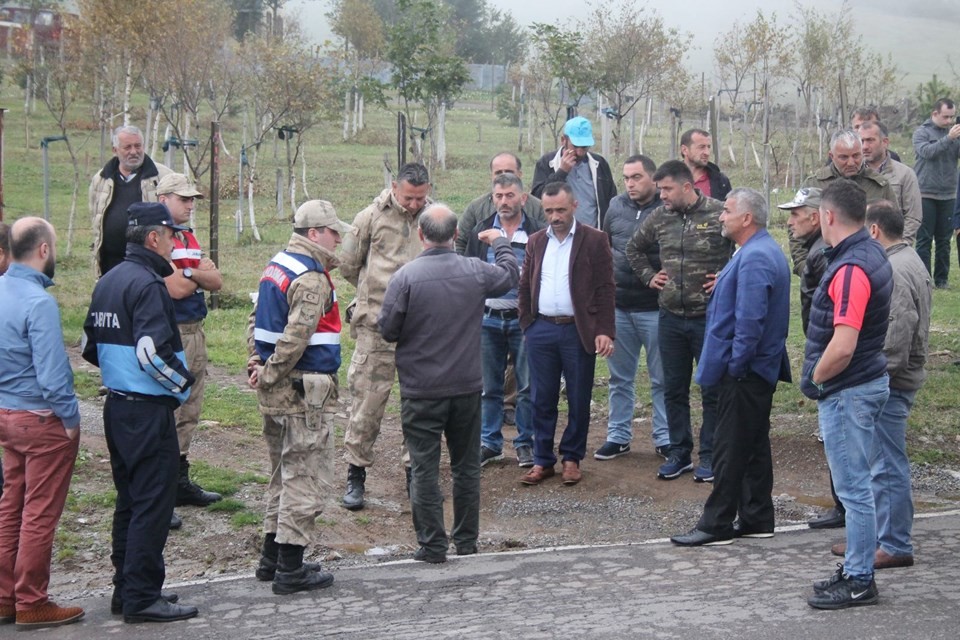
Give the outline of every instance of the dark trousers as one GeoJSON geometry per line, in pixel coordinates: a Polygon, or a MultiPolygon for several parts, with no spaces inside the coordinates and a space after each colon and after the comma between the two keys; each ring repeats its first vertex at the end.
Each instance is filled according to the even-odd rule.
{"type": "MultiPolygon", "coordinates": [[[[690,388],[693,372],[693,362],[699,360],[701,354],[706,321],[705,317],[685,318],[661,309],[659,319],[659,346],[663,370],[665,405],[670,436],[671,454],[677,454],[688,460],[693,449],[693,439],[690,412],[690,388]]],[[[716,387],[701,387],[702,419],[699,456],[702,462],[712,460],[714,433],[717,417],[717,394],[716,387]]]]}
{"type": "Polygon", "coordinates": [[[111,560],[115,569],[113,583],[121,593],[124,614],[132,614],[152,604],[159,598],[165,575],[163,552],[175,503],[179,460],[179,449],[172,406],[153,402],[133,402],[108,396],[104,406],[104,424],[113,478],[117,493],[113,523],[111,560]]]}
{"type": "Polygon", "coordinates": [[[931,244],[935,242],[933,268],[931,272],[934,277],[935,286],[941,287],[947,285],[950,262],[952,227],[952,219],[956,200],[937,200],[929,198],[922,198],[922,223],[918,231],[916,246],[917,252],[929,272],[931,268],[931,244]]]}
{"type": "Polygon", "coordinates": [[[444,528],[443,497],[439,485],[439,472],[441,453],[441,437],[446,439],[453,481],[453,500],[454,516],[451,536],[457,548],[476,546],[479,532],[480,482],[480,455],[481,393],[477,393],[438,399],[401,398],[402,433],[410,456],[412,475],[410,491],[413,524],[419,545],[433,554],[445,554],[448,547],[448,539],[444,528]]]}
{"type": "Polygon", "coordinates": [[[733,521],[738,516],[746,528],[772,531],[774,526],[774,509],[772,501],[773,476],[772,459],[769,436],[772,401],[775,388],[755,374],[751,374],[739,381],[727,376],[718,386],[718,418],[715,431],[713,465],[714,483],[697,528],[710,533],[731,533],[733,521]]]}
{"type": "Polygon", "coordinates": [[[568,405],[568,423],[563,432],[559,446],[559,453],[563,461],[580,462],[585,456],[590,417],[590,402],[592,394],[596,354],[585,351],[574,323],[559,325],[538,318],[526,329],[525,334],[530,382],[534,439],[534,463],[544,467],[553,467],[558,461],[553,449],[558,419],[561,374],[565,380],[568,405]]]}

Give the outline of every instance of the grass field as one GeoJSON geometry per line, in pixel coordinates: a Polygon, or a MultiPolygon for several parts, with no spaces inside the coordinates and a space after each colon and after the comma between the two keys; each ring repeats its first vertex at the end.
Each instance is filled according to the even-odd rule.
{"type": "MultiPolygon", "coordinates": [[[[224,275],[223,308],[212,311],[206,325],[211,362],[234,372],[241,371],[246,360],[243,333],[249,308],[248,292],[254,291],[264,263],[289,239],[289,220],[275,217],[274,175],[286,153],[282,146],[267,145],[261,153],[256,203],[263,242],[256,243],[248,231],[238,240],[235,236],[236,195],[220,202],[220,268],[224,275]]],[[[320,125],[309,132],[305,150],[308,196],[332,201],[343,219],[350,220],[383,188],[383,156],[395,164],[393,112],[369,111],[366,116],[367,128],[355,142],[342,143],[339,123],[320,125]]],[[[912,414],[909,443],[914,461],[960,463],[960,366],[954,364],[960,357],[960,273],[955,265],[950,290],[935,291],[928,381],[912,414]]],[[[66,256],[66,232],[72,186],[69,160],[62,144],[51,145],[50,197],[52,220],[59,231],[57,285],[53,290],[61,304],[66,341],[73,344],[80,340],[83,319],[94,283],[90,254],[91,232],[86,197],[89,176],[99,168],[99,132],[87,130],[90,115],[79,110],[74,119],[81,127],[70,137],[80,149],[82,179],[72,255],[66,256]]],[[[517,149],[517,130],[498,121],[490,108],[489,93],[464,96],[448,114],[447,169],[433,173],[434,197],[460,212],[468,202],[489,189],[488,160],[496,151],[517,149]]],[[[0,92],[0,106],[6,106],[3,167],[5,216],[7,223],[24,215],[42,215],[43,207],[41,137],[59,133],[38,103],[35,113],[25,119],[22,92],[5,84],[0,92]]],[[[247,414],[254,405],[222,388],[208,396],[203,418],[253,428],[247,414]]],[[[773,410],[783,415],[814,414],[815,405],[804,399],[795,385],[782,385],[773,410]]],[[[231,156],[223,156],[222,185],[236,185],[236,160],[241,138],[235,121],[223,124],[224,141],[231,156]]],[[[652,130],[645,140],[645,152],[659,162],[667,159],[668,138],[665,130],[652,130]]],[[[798,312],[791,327],[789,345],[795,376],[799,375],[803,341],[798,312]]],[[[209,246],[209,202],[201,201],[197,211],[197,229],[202,245],[209,246]]],[[[760,173],[726,168],[734,185],[761,187],[760,173]]],[[[520,151],[526,180],[530,180],[541,147],[536,137],[533,148],[520,151]]],[[[786,247],[785,216],[776,209],[771,218],[771,232],[786,247]]],[[[891,144],[908,162],[912,159],[907,138],[896,138],[891,144]]],[[[342,304],[352,299],[353,288],[335,276],[342,304]]],[[[344,362],[348,361],[353,343],[344,331],[344,362]]],[[[201,190],[209,192],[209,174],[201,180],[201,190]]],[[[598,389],[594,399],[606,402],[605,389],[598,389]]],[[[606,376],[605,364],[600,363],[597,376],[606,376]]],[[[620,169],[615,159],[610,159],[616,177],[620,169]]],[[[341,368],[341,381],[345,383],[346,366],[341,368]]],[[[141,110],[146,98],[136,100],[141,110]]],[[[297,202],[305,199],[301,187],[297,202]]],[[[84,390],[93,383],[83,379],[84,390]]],[[[641,387],[641,398],[649,397],[641,387]]]]}

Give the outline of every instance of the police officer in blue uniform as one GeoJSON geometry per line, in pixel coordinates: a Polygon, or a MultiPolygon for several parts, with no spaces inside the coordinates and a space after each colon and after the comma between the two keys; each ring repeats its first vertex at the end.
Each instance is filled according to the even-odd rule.
{"type": "Polygon", "coordinates": [[[84,326],[85,340],[83,358],[101,369],[103,383],[109,390],[104,407],[104,426],[117,496],[113,522],[111,559],[115,568],[112,612],[123,613],[125,622],[165,622],[197,616],[197,608],[174,604],[175,596],[160,596],[165,574],[163,554],[175,501],[179,463],[179,451],[173,411],[187,399],[194,378],[187,368],[172,302],[163,278],[173,273],[170,262],[174,233],[184,228],[176,225],[167,208],[161,203],[133,203],[128,210],[127,246],[125,260],[98,280],[84,326]]]}

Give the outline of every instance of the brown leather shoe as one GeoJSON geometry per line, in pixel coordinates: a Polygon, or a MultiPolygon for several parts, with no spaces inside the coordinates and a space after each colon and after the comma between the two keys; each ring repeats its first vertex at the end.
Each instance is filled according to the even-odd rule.
{"type": "MultiPolygon", "coordinates": [[[[874,563],[874,569],[878,570],[892,568],[897,568],[913,566],[914,562],[914,555],[905,555],[895,556],[887,553],[880,548],[876,549],[874,563]]],[[[843,557],[845,555],[846,547],[846,543],[836,543],[831,548],[831,554],[843,557]]]]}
{"type": "Polygon", "coordinates": [[[549,467],[544,467],[539,465],[535,465],[521,477],[520,482],[526,485],[538,485],[543,481],[555,475],[555,470],[553,466],[549,467]]]}
{"type": "Polygon", "coordinates": [[[908,567],[914,565],[914,559],[913,555],[900,555],[896,556],[889,554],[878,547],[875,556],[875,562],[874,566],[875,570],[894,568],[908,567]]]}
{"type": "Polygon", "coordinates": [[[84,615],[84,609],[77,607],[61,607],[49,600],[44,604],[33,609],[16,612],[16,625],[18,630],[51,627],[73,623],[81,619],[84,615]]]}
{"type": "Polygon", "coordinates": [[[0,605],[0,624],[7,624],[15,622],[16,613],[14,605],[0,605]]]}
{"type": "Polygon", "coordinates": [[[578,462],[574,461],[564,461],[562,464],[563,468],[562,475],[562,483],[569,486],[577,484],[582,478],[582,473],[580,470],[578,462]]]}

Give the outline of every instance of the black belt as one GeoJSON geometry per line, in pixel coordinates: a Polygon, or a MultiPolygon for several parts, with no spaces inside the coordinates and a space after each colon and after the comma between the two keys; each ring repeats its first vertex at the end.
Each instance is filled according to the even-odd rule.
{"type": "Polygon", "coordinates": [[[122,393],[110,390],[106,396],[111,399],[132,402],[137,402],[157,404],[168,406],[174,409],[178,408],[180,404],[178,400],[170,396],[156,396],[140,394],[129,392],[122,393]]]}
{"type": "Polygon", "coordinates": [[[514,320],[519,318],[519,314],[517,309],[496,309],[488,307],[485,307],[485,315],[490,317],[497,318],[504,320],[514,320]]]}
{"type": "Polygon", "coordinates": [[[541,319],[557,325],[574,324],[576,319],[572,316],[549,316],[541,314],[537,315],[541,319]]]}

